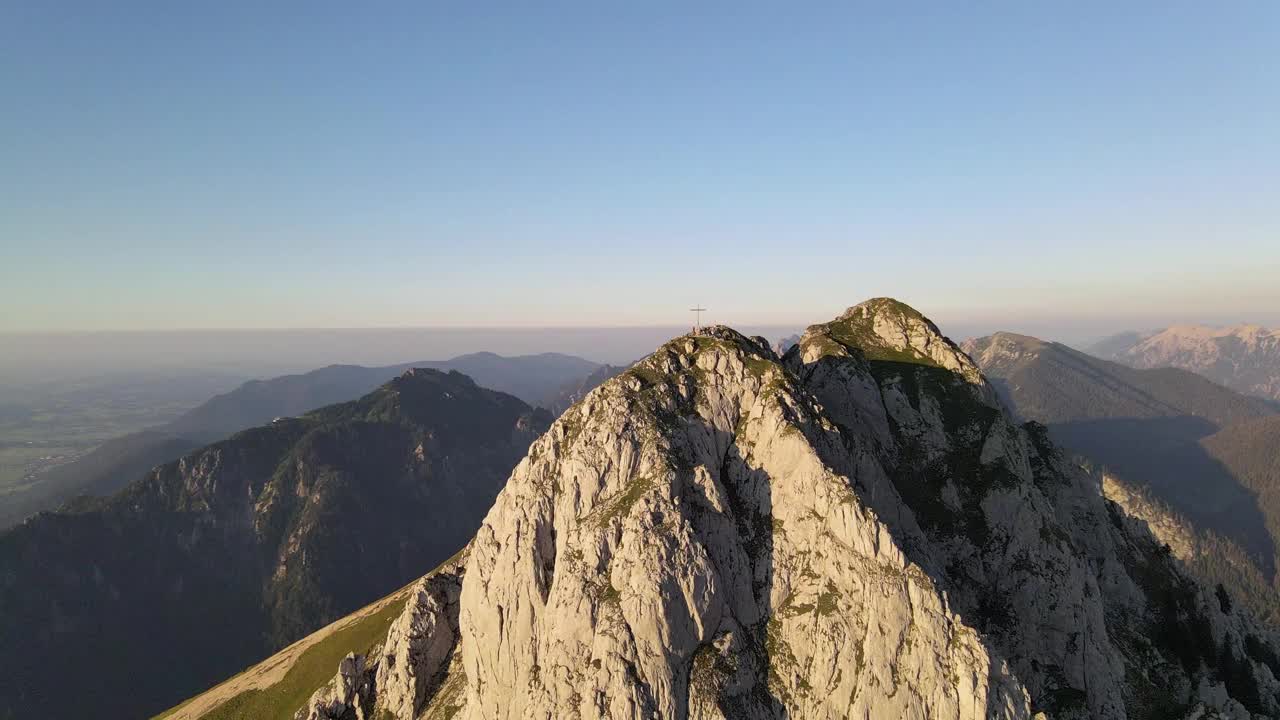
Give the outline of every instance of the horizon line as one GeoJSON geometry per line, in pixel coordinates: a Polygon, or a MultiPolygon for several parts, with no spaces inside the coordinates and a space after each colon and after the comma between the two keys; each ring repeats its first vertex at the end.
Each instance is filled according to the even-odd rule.
{"type": "MultiPolygon", "coordinates": [[[[679,324],[635,324],[629,325],[410,325],[360,326],[288,326],[266,327],[189,327],[170,328],[34,329],[0,329],[0,335],[77,335],[123,333],[166,333],[211,332],[285,332],[386,331],[418,330],[431,331],[495,331],[584,330],[611,330],[648,329],[661,330],[686,327],[679,324]]],[[[746,326],[769,328],[783,328],[806,327],[815,323],[737,323],[746,326]]],[[[732,323],[720,322],[709,325],[733,325],[732,323]]]]}

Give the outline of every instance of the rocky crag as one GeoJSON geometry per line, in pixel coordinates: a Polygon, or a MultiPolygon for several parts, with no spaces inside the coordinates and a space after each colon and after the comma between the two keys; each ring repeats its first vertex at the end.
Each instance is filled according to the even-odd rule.
{"type": "Polygon", "coordinates": [[[1280,712],[1280,662],[1275,642],[1225,596],[1195,584],[1149,529],[1102,495],[1101,479],[1068,462],[1039,425],[1015,423],[973,362],[919,313],[890,299],[876,299],[812,328],[780,359],[763,340],[718,327],[675,339],[571,408],[528,450],[461,559],[423,578],[384,641],[367,654],[348,655],[337,676],[297,713],[297,718],[1142,718],[1271,717],[1280,712]]]}

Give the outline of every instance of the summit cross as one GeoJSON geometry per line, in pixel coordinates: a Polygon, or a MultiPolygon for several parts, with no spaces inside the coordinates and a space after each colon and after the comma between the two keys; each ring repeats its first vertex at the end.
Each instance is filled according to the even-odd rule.
{"type": "Polygon", "coordinates": [[[700,317],[702,312],[706,311],[706,308],[699,306],[690,309],[691,312],[695,312],[695,325],[694,329],[695,333],[700,333],[701,327],[700,317]]]}

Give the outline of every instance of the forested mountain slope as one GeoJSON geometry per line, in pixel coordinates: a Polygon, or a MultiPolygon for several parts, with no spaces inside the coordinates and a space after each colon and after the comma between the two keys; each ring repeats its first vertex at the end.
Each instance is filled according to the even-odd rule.
{"type": "Polygon", "coordinates": [[[80,503],[73,511],[42,514],[0,535],[0,698],[0,716],[134,718],[157,711],[418,576],[458,550],[474,532],[509,473],[551,418],[511,396],[481,388],[463,374],[411,369],[365,397],[239,433],[158,468],[109,499],[80,503]]]}

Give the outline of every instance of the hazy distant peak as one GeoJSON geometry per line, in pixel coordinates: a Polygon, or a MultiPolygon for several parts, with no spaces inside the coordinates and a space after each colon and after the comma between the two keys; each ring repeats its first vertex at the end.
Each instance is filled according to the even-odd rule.
{"type": "Polygon", "coordinates": [[[1053,343],[1032,336],[1006,331],[999,331],[987,336],[967,339],[961,343],[961,347],[971,354],[970,348],[974,348],[980,351],[988,347],[1001,345],[1022,347],[1028,349],[1038,349],[1053,343]]]}
{"type": "Polygon", "coordinates": [[[1031,345],[1040,346],[1050,342],[1028,335],[1006,331],[998,331],[992,335],[993,338],[1005,341],[1021,343],[1031,345]]]}
{"type": "Polygon", "coordinates": [[[1189,324],[1172,326],[1136,340],[1128,344],[1094,348],[1101,355],[1140,368],[1175,367],[1196,372],[1236,390],[1280,401],[1280,331],[1255,324],[1240,323],[1223,327],[1189,324]]]}
{"type": "Polygon", "coordinates": [[[892,297],[878,297],[869,299],[849,308],[839,316],[838,320],[845,320],[856,317],[865,317],[877,316],[883,318],[894,318],[920,320],[933,325],[924,315],[909,305],[892,297]]]}
{"type": "Polygon", "coordinates": [[[788,351],[793,347],[799,344],[801,337],[800,333],[796,333],[777,339],[773,345],[774,352],[780,356],[784,355],[788,351]]]}
{"type": "Polygon", "coordinates": [[[805,362],[812,362],[823,356],[857,354],[872,362],[932,366],[953,371],[979,390],[988,403],[996,403],[994,391],[988,387],[978,368],[959,346],[943,335],[935,324],[916,309],[895,299],[882,297],[868,300],[850,308],[833,321],[807,327],[799,345],[799,351],[805,362]]]}
{"type": "Polygon", "coordinates": [[[546,352],[506,356],[490,351],[479,351],[456,356],[445,362],[455,363],[480,360],[496,362],[515,362],[535,360],[550,361],[560,361],[572,363],[582,366],[595,366],[599,363],[574,355],[550,351],[546,352]]]}
{"type": "Polygon", "coordinates": [[[432,397],[447,395],[451,392],[473,392],[481,389],[470,376],[453,369],[446,370],[418,367],[414,367],[406,370],[398,377],[390,381],[384,388],[388,390],[432,397]]]}
{"type": "Polygon", "coordinates": [[[1055,344],[1030,336],[1009,332],[1000,331],[987,336],[967,339],[961,343],[960,347],[983,371],[989,373],[988,367],[1007,367],[1039,357],[1046,349],[1055,344]]]}
{"type": "Polygon", "coordinates": [[[454,370],[444,371],[436,369],[420,367],[412,367],[405,370],[400,377],[403,380],[421,380],[440,379],[452,376],[463,378],[469,382],[472,380],[465,375],[454,370]]]}
{"type": "Polygon", "coordinates": [[[1145,338],[1144,342],[1160,342],[1172,340],[1184,341],[1188,340],[1205,341],[1219,338],[1234,337],[1244,340],[1255,342],[1264,337],[1276,335],[1276,331],[1257,324],[1240,323],[1226,326],[1186,325],[1175,325],[1153,334],[1145,338]]]}
{"type": "Polygon", "coordinates": [[[1106,359],[1114,359],[1122,353],[1130,349],[1143,340],[1159,331],[1126,331],[1106,337],[1084,348],[1089,354],[1106,359]]]}

